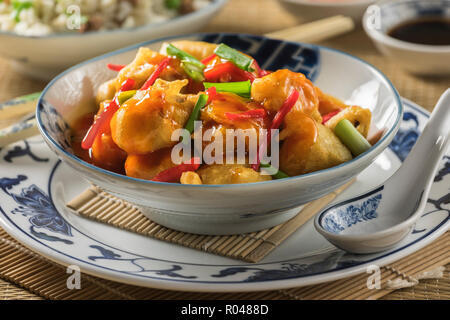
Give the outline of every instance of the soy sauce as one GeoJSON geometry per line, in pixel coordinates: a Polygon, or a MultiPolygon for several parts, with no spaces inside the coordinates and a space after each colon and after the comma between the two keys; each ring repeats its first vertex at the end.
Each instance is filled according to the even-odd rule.
{"type": "Polygon", "coordinates": [[[436,18],[428,18],[426,19],[417,19],[408,21],[395,27],[388,32],[388,35],[394,38],[404,41],[418,44],[433,45],[450,45],[450,19],[436,18]]]}

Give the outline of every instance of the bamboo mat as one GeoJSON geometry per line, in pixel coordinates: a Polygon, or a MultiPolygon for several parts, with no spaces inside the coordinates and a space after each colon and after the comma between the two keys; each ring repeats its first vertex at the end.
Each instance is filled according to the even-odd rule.
{"type": "MultiPolygon", "coordinates": [[[[363,274],[353,277],[319,285],[283,290],[245,293],[190,293],[149,289],[126,285],[85,275],[82,278],[82,290],[68,292],[65,285],[67,275],[64,268],[54,264],[35,254],[19,244],[0,229],[0,287],[0,299],[97,299],[101,298],[122,299],[379,299],[450,299],[449,232],[425,248],[382,269],[383,290],[368,290],[366,284],[368,274],[363,274]],[[415,277],[428,270],[433,270],[433,277],[439,276],[439,267],[447,265],[442,278],[430,279],[421,279],[418,284],[415,277]],[[393,286],[400,281],[404,284],[415,285],[409,288],[392,291],[393,286]]],[[[441,93],[450,86],[450,78],[419,78],[405,72],[379,54],[361,29],[319,44],[342,50],[368,61],[388,76],[402,96],[411,100],[431,111],[441,93]]],[[[227,6],[204,31],[224,31],[263,34],[300,24],[302,20],[282,10],[277,0],[230,0],[227,6]]],[[[46,86],[44,82],[28,79],[15,72],[7,62],[0,58],[0,71],[2,78],[0,85],[0,101],[5,101],[16,97],[41,90],[46,86]]]]}
{"type": "Polygon", "coordinates": [[[94,186],[89,188],[69,202],[67,206],[81,216],[116,227],[152,238],[219,255],[250,262],[258,262],[279,245],[289,236],[314,216],[340,193],[352,184],[354,179],[331,193],[304,206],[295,217],[282,224],[263,230],[246,234],[242,234],[223,236],[210,236],[185,233],[166,228],[150,220],[141,213],[139,209],[126,202],[111,195],[94,186]]]}
{"type": "Polygon", "coordinates": [[[385,267],[381,267],[381,289],[368,289],[366,285],[368,274],[364,274],[323,284],[298,288],[269,291],[232,293],[197,293],[152,289],[123,284],[106,280],[83,274],[81,278],[81,290],[68,290],[66,284],[68,276],[64,267],[51,262],[22,246],[0,229],[0,280],[0,299],[35,299],[39,297],[47,299],[75,300],[96,299],[119,299],[138,300],[173,299],[205,300],[228,299],[238,300],[243,299],[301,300],[336,299],[377,299],[382,297],[389,298],[388,294],[400,285],[405,286],[417,285],[412,289],[404,289],[399,292],[395,292],[393,298],[398,299],[450,299],[448,268],[441,267],[450,263],[450,252],[447,247],[450,240],[450,232],[446,233],[433,243],[413,254],[385,267]],[[428,280],[421,285],[419,281],[427,278],[435,278],[439,280],[428,280]],[[425,292],[425,288],[431,289],[425,292]]]}

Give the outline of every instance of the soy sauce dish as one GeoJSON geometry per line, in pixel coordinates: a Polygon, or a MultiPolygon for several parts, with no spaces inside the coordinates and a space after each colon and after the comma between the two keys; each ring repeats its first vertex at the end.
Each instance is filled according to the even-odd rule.
{"type": "MultiPolygon", "coordinates": [[[[148,42],[103,55],[78,65],[57,76],[43,92],[38,103],[36,118],[43,138],[51,149],[80,176],[108,192],[137,206],[152,220],[169,228],[197,234],[236,234],[261,230],[284,222],[297,214],[301,205],[329,193],[353,178],[370,165],[389,144],[397,132],[403,110],[399,95],[388,79],[366,62],[342,52],[319,46],[290,42],[251,35],[214,33],[172,37],[148,42]],[[280,127],[280,138],[288,127],[292,129],[280,144],[280,169],[288,175],[258,178],[262,169],[240,165],[238,171],[219,164],[200,160],[198,166],[187,162],[177,165],[171,163],[170,148],[175,149],[175,144],[163,137],[177,128],[187,128],[192,119],[202,119],[206,129],[209,125],[218,128],[239,128],[249,122],[258,127],[280,127]],[[366,126],[360,136],[377,137],[363,151],[355,151],[345,141],[339,142],[332,132],[339,136],[338,126],[344,120],[355,130],[366,126]],[[84,150],[92,149],[93,157],[85,157],[77,149],[76,129],[80,119],[98,112],[94,122],[90,121],[81,144],[84,150]],[[289,166],[314,153],[318,156],[311,164],[330,163],[310,170],[289,166]],[[353,111],[370,116],[370,122],[360,118],[353,124],[345,118],[332,129],[331,121],[353,111]],[[111,152],[115,148],[108,148],[96,155],[94,150],[101,150],[107,136],[112,138],[120,152],[111,152]],[[100,129],[108,120],[111,124],[102,129],[101,139],[88,140],[95,128],[100,129]],[[292,140],[296,150],[304,150],[299,157],[288,143],[286,149],[294,152],[282,155],[285,144],[292,140]],[[273,86],[273,81],[286,76],[290,78],[284,85],[273,86]],[[340,105],[336,114],[319,108],[340,105]],[[114,168],[108,167],[116,154],[120,166],[114,168]],[[199,180],[183,180],[183,172],[199,180]],[[345,157],[336,162],[338,149],[345,157]],[[303,149],[302,139],[313,144],[303,149]],[[123,90],[111,91],[118,82],[123,90]],[[274,90],[256,90],[267,85],[274,90]],[[122,110],[132,117],[121,118],[122,110]],[[122,94],[131,93],[130,97],[121,100],[122,94]],[[239,82],[245,89],[235,91],[239,82]],[[147,150],[135,150],[136,147],[151,147],[147,150]],[[316,132],[311,140],[307,132],[316,132]],[[154,174],[147,168],[158,168],[154,174]],[[263,93],[262,103],[258,94],[263,93]],[[271,106],[281,107],[272,111],[271,106]],[[350,153],[342,143],[351,149],[350,153]]],[[[190,142],[197,132],[189,130],[185,141],[190,142]]]]}
{"type": "Polygon", "coordinates": [[[385,0],[377,3],[368,8],[363,18],[363,27],[380,52],[397,63],[406,70],[412,73],[420,75],[450,76],[450,0],[385,0]]]}

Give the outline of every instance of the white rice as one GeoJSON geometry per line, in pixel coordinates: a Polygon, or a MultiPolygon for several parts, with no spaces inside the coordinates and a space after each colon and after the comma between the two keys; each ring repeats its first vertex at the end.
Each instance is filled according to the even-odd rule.
{"type": "MultiPolygon", "coordinates": [[[[121,28],[130,28],[151,23],[165,21],[180,15],[179,10],[166,8],[166,0],[3,0],[0,4],[0,31],[6,31],[28,36],[42,36],[54,33],[67,32],[82,32],[94,30],[107,30],[121,28]],[[21,11],[16,9],[22,5],[21,11]]],[[[211,0],[193,0],[193,9],[198,10],[209,4],[211,0]]]]}

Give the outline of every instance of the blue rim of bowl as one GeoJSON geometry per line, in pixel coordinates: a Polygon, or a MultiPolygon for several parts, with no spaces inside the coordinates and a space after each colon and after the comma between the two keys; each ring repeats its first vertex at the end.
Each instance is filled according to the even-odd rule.
{"type": "MultiPolygon", "coordinates": [[[[362,23],[364,29],[366,33],[371,38],[376,41],[398,48],[405,50],[418,51],[428,53],[450,53],[450,45],[438,45],[440,46],[414,43],[400,40],[390,36],[386,32],[372,28],[368,24],[370,12],[369,13],[370,6],[365,12],[363,16],[362,23]]],[[[375,5],[380,7],[380,8],[384,7],[388,9],[392,7],[398,7],[404,5],[408,3],[416,3],[427,2],[427,0],[381,0],[373,4],[375,5]]],[[[408,19],[404,19],[394,25],[397,26],[409,20],[408,19]]],[[[433,0],[439,2],[446,2],[450,3],[450,0],[433,0]]]]}
{"type": "Polygon", "coordinates": [[[127,33],[134,32],[145,29],[150,27],[154,28],[167,25],[173,22],[180,22],[201,16],[209,11],[213,12],[225,5],[229,0],[213,0],[210,4],[200,9],[188,14],[176,16],[165,21],[149,23],[139,26],[128,28],[120,28],[108,30],[96,31],[81,33],[62,32],[54,33],[48,35],[38,36],[31,36],[18,34],[14,32],[4,31],[0,31],[0,35],[3,35],[13,37],[17,37],[27,39],[50,39],[68,37],[74,38],[81,37],[85,38],[90,36],[110,34],[117,33],[127,33]]]}
{"type": "Polygon", "coordinates": [[[398,110],[397,117],[393,125],[375,145],[367,151],[349,161],[333,167],[301,175],[280,179],[267,181],[238,184],[222,184],[200,185],[186,185],[174,183],[152,181],[131,177],[106,170],[84,161],[60,146],[44,129],[40,115],[40,111],[42,107],[43,98],[48,90],[52,87],[54,83],[67,74],[83,66],[91,63],[97,61],[136,49],[142,46],[147,46],[156,43],[170,40],[211,35],[236,36],[248,36],[263,39],[267,37],[257,35],[229,33],[191,33],[193,34],[180,35],[161,38],[144,42],[130,46],[87,60],[72,67],[63,72],[50,81],[41,94],[37,103],[36,116],[38,127],[44,139],[52,144],[56,148],[66,156],[72,160],[79,163],[87,168],[109,176],[133,182],[170,187],[178,187],[182,186],[186,187],[205,188],[225,188],[248,187],[272,183],[273,184],[303,179],[320,174],[346,167],[358,161],[375,150],[398,129],[403,113],[403,105],[399,94],[389,79],[382,72],[372,65],[365,61],[357,57],[343,51],[318,45],[314,45],[300,42],[295,42],[276,39],[281,42],[308,47],[338,53],[356,60],[367,66],[387,82],[394,95],[398,110]]]}

